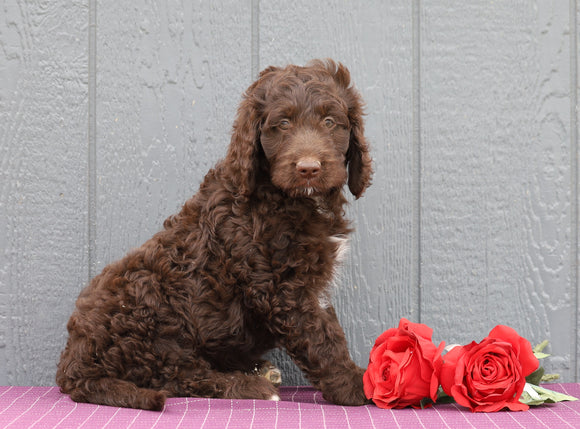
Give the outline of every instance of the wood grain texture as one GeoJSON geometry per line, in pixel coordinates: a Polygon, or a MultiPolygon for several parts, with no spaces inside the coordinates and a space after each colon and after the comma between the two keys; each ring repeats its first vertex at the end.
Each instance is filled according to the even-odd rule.
{"type": "MultiPolygon", "coordinates": [[[[343,1],[297,2],[269,1],[260,3],[260,67],[290,63],[303,64],[311,59],[330,57],[342,62],[350,69],[353,80],[366,102],[366,128],[374,159],[375,177],[373,185],[359,201],[352,201],[348,213],[356,230],[352,236],[350,254],[343,270],[343,275],[334,294],[334,304],[348,339],[351,354],[358,364],[366,367],[370,349],[378,335],[398,322],[400,317],[417,318],[417,294],[412,282],[413,257],[414,253],[412,235],[413,221],[412,74],[412,19],[411,2],[404,1],[376,2],[370,8],[368,3],[343,1]]],[[[284,369],[285,383],[296,384],[304,381],[283,353],[277,353],[272,358],[284,369]]]]}
{"type": "Polygon", "coordinates": [[[179,210],[184,201],[197,191],[198,185],[210,167],[225,154],[236,109],[242,93],[251,82],[250,48],[251,24],[249,2],[201,2],[175,1],[166,3],[138,1],[128,6],[121,2],[104,2],[98,6],[98,24],[97,177],[97,236],[96,240],[97,272],[104,266],[145,241],[161,228],[163,220],[179,210]]]}
{"type": "Polygon", "coordinates": [[[86,184],[86,107],[87,95],[86,2],[31,2],[7,0],[0,4],[0,360],[0,384],[54,384],[54,371],[65,337],[65,326],[70,310],[66,295],[76,295],[78,285],[87,278],[86,229],[87,207],[85,188],[86,184]]]}
{"type": "Polygon", "coordinates": [[[441,1],[423,3],[421,13],[421,86],[422,196],[422,288],[421,319],[435,329],[437,339],[462,343],[481,339],[498,323],[510,325],[534,344],[550,339],[552,357],[545,362],[546,370],[560,373],[564,380],[571,380],[575,358],[574,342],[576,305],[571,299],[577,286],[571,283],[571,234],[570,105],[570,58],[569,5],[565,2],[538,1],[532,8],[529,2],[465,2],[441,1]]]}
{"type": "MultiPolygon", "coordinates": [[[[549,338],[552,357],[545,362],[548,371],[562,373],[562,381],[580,381],[579,209],[578,166],[580,0],[492,1],[329,0],[284,2],[279,0],[130,2],[103,0],[46,1],[2,0],[0,4],[0,384],[53,384],[55,365],[66,336],[65,324],[80,289],[85,286],[90,267],[98,271],[150,237],[194,193],[207,170],[225,155],[237,104],[258,70],[270,65],[303,64],[313,58],[333,57],[347,65],[367,104],[367,133],[375,162],[374,184],[360,200],[352,201],[348,213],[356,229],[334,302],[356,362],[364,366],[374,339],[402,317],[426,323],[435,329],[435,339],[461,343],[482,339],[498,322],[511,325],[534,343],[549,338]],[[89,10],[96,11],[95,27],[89,31],[89,10]],[[89,176],[96,178],[96,195],[89,193],[89,176]],[[89,33],[97,40],[90,49],[89,33]],[[88,125],[89,109],[95,120],[88,125]]],[[[307,383],[281,351],[270,356],[283,368],[285,385],[307,383]]]]}

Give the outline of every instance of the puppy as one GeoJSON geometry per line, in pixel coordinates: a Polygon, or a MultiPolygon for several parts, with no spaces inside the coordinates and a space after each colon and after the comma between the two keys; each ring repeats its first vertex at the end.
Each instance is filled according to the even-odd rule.
{"type": "Polygon", "coordinates": [[[208,172],[198,192],[184,204],[180,212],[164,221],[164,229],[124,258],[107,266],[81,293],[67,327],[69,338],[58,365],[56,380],[61,389],[75,401],[161,411],[167,396],[278,399],[279,372],[261,356],[277,346],[286,350],[315,388],[321,390],[325,399],[336,404],[359,405],[366,403],[362,380],[363,371],[350,358],[345,337],[329,299],[329,287],[345,249],[350,227],[344,217],[344,184],[357,199],[370,183],[372,168],[363,126],[361,97],[351,84],[348,69],[332,60],[314,61],[305,66],[268,67],[244,94],[234,125],[227,156],[208,172]]]}

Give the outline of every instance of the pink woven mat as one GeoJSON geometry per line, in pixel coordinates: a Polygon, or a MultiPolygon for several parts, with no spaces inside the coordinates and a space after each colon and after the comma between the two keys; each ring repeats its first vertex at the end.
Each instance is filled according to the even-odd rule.
{"type": "MultiPolygon", "coordinates": [[[[148,428],[258,428],[305,428],[328,429],[349,428],[355,429],[368,428],[501,428],[580,428],[580,401],[560,403],[533,408],[525,412],[503,412],[488,414],[475,414],[454,404],[440,405],[424,410],[383,410],[374,406],[354,407],[337,406],[326,403],[319,392],[307,387],[282,387],[281,392],[282,401],[278,402],[251,400],[225,400],[190,398],[170,398],[162,412],[154,412],[75,403],[66,395],[61,394],[57,387],[0,387],[0,428],[148,428]]],[[[550,384],[548,388],[580,398],[580,384],[550,384]]]]}

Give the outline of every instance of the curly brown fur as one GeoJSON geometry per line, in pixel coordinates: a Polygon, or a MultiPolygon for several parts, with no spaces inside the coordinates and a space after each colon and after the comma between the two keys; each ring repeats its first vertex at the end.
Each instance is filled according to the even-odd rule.
{"type": "Polygon", "coordinates": [[[166,396],[274,399],[278,390],[270,380],[252,373],[265,351],[282,346],[326,399],[337,404],[356,405],[366,403],[362,383],[363,370],[351,361],[344,334],[332,307],[325,300],[346,236],[351,230],[342,215],[346,201],[341,190],[346,183],[357,199],[371,182],[371,161],[364,136],[361,99],[351,84],[348,70],[342,65],[329,60],[311,62],[306,67],[267,68],[248,89],[239,108],[227,157],[208,172],[197,194],[186,202],[180,212],[165,221],[163,230],[121,260],[109,265],[81,292],[68,325],[69,338],[58,367],[56,380],[62,391],[76,401],[155,410],[162,410],[166,396]]]}

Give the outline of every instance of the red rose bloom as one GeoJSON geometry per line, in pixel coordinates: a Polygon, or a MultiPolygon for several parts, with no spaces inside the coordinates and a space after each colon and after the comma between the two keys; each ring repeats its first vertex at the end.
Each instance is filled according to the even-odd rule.
{"type": "Polygon", "coordinates": [[[413,323],[403,318],[400,322],[399,327],[387,330],[377,339],[370,355],[369,364],[363,378],[365,395],[381,408],[403,408],[409,406],[420,407],[420,401],[428,396],[435,402],[439,385],[438,374],[442,365],[441,353],[444,347],[443,341],[438,347],[434,345],[431,339],[433,330],[426,325],[413,323]]]}
{"type": "Polygon", "coordinates": [[[474,412],[494,412],[506,408],[515,411],[526,410],[530,407],[518,401],[525,386],[525,378],[539,367],[539,362],[533,353],[531,345],[527,340],[519,336],[514,329],[499,324],[490,333],[488,337],[478,344],[474,342],[464,346],[457,346],[444,356],[444,362],[440,377],[441,386],[446,393],[454,398],[457,403],[470,408],[474,412]]]}

